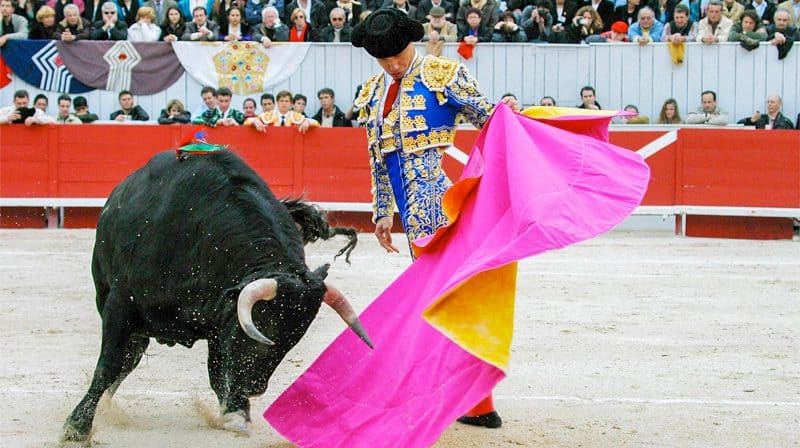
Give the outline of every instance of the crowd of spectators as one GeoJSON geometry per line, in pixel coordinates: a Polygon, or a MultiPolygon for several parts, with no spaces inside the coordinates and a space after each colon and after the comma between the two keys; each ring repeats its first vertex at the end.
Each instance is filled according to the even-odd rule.
{"type": "Polygon", "coordinates": [[[397,8],[426,25],[426,38],[435,52],[436,43],[461,41],[468,46],[486,42],[586,43],[612,41],[644,45],[653,42],[679,43],[691,40],[708,44],[728,41],[739,42],[747,49],[756,48],[760,42],[772,42],[784,56],[799,37],[797,26],[800,16],[800,0],[563,0],[361,0],[98,0],[0,0],[0,47],[9,39],[101,40],[160,41],[258,41],[268,47],[273,42],[349,42],[352,28],[377,8],[397,8]]]}
{"type": "MultiPolygon", "coordinates": [[[[309,100],[304,94],[281,91],[274,95],[267,93],[261,94],[260,103],[254,98],[245,98],[239,110],[232,103],[233,94],[230,88],[205,86],[200,90],[201,106],[193,113],[188,112],[180,100],[171,98],[160,112],[157,122],[163,125],[194,123],[209,127],[232,126],[249,126],[262,132],[271,126],[296,126],[302,133],[313,127],[349,127],[358,126],[356,109],[352,105],[345,111],[335,104],[336,99],[333,89],[323,88],[316,94],[320,107],[313,116],[305,112],[309,100]]],[[[71,97],[65,94],[58,96],[58,113],[54,116],[47,115],[48,97],[40,93],[34,98],[33,107],[29,106],[29,93],[25,90],[18,90],[14,95],[14,104],[0,109],[0,124],[24,124],[28,126],[54,123],[67,124],[91,123],[99,120],[98,116],[90,112],[86,98],[82,96],[71,97]]],[[[696,107],[682,117],[677,101],[671,97],[665,100],[656,119],[652,124],[667,125],[697,125],[724,126],[733,124],[726,112],[718,107],[716,91],[707,90],[702,92],[696,107]]],[[[782,97],[772,94],[765,99],[765,112],[756,110],[749,116],[740,119],[734,124],[764,129],[796,129],[800,129],[800,113],[794,122],[782,112],[782,97]]],[[[137,104],[131,91],[124,90],[118,94],[119,109],[111,113],[105,122],[150,122],[150,114],[137,104]]],[[[615,118],[613,124],[651,124],[650,118],[640,114],[636,104],[627,104],[623,110],[628,113],[615,118]]],[[[598,102],[595,88],[587,85],[579,90],[580,102],[573,107],[584,109],[599,110],[603,108],[598,102]]],[[[543,96],[539,102],[539,106],[556,106],[556,100],[551,96],[543,96]]],[[[518,98],[512,93],[505,93],[500,101],[510,97],[515,104],[518,98]]]]}

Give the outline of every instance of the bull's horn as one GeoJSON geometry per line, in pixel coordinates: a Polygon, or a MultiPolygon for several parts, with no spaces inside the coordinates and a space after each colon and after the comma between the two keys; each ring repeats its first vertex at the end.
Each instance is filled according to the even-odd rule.
{"type": "Polygon", "coordinates": [[[327,282],[325,283],[327,290],[323,298],[324,302],[336,311],[339,315],[348,325],[370,348],[374,348],[372,343],[368,335],[353,309],[347,300],[341,292],[327,282]]]}
{"type": "Polygon", "coordinates": [[[277,290],[277,281],[273,279],[258,279],[246,285],[242,290],[239,295],[237,303],[237,311],[239,323],[245,333],[251,338],[263,344],[270,345],[275,345],[274,342],[264,336],[256,327],[252,318],[252,309],[255,303],[261,300],[269,301],[275,298],[277,290]]]}

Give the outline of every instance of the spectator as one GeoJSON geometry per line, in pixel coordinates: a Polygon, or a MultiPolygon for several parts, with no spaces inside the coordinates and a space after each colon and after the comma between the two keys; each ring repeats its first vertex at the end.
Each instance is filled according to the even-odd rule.
{"type": "Polygon", "coordinates": [[[156,17],[155,12],[151,7],[141,7],[137,13],[137,22],[130,26],[128,30],[128,40],[135,42],[156,42],[160,40],[162,30],[155,22],[156,17]]]}
{"type": "Polygon", "coordinates": [[[59,22],[64,19],[64,7],[70,4],[76,5],[79,9],[79,14],[82,14],[84,10],[84,4],[83,0],[48,0],[46,4],[54,9],[56,13],[56,21],[59,22]]]}
{"type": "Polygon", "coordinates": [[[550,96],[544,96],[540,101],[540,106],[550,107],[554,107],[556,106],[556,102],[554,98],[550,96]]]}
{"type": "Polygon", "coordinates": [[[689,7],[679,3],[675,8],[673,15],[673,20],[666,24],[662,33],[662,41],[671,43],[677,45],[687,41],[694,42],[697,36],[697,23],[690,20],[690,14],[689,7]]]}
{"type": "Polygon", "coordinates": [[[638,21],[629,27],[628,36],[631,41],[640,45],[645,45],[649,43],[661,41],[664,25],[655,20],[654,11],[648,7],[642,7],[639,12],[638,21]]]}
{"type": "Polygon", "coordinates": [[[553,24],[548,40],[552,43],[569,43],[569,35],[568,31],[570,27],[577,8],[576,3],[571,0],[551,0],[552,4],[550,9],[553,20],[553,24]]]}
{"type": "Polygon", "coordinates": [[[183,36],[181,38],[182,41],[216,41],[219,34],[219,30],[218,25],[211,21],[207,20],[207,16],[206,9],[201,6],[196,6],[192,12],[193,21],[187,23],[183,36]]]}
{"type": "Polygon", "coordinates": [[[417,14],[416,19],[424,24],[425,23],[432,21],[434,16],[430,13],[434,7],[440,7],[445,11],[442,17],[447,21],[451,23],[455,23],[455,11],[454,4],[448,0],[421,0],[417,5],[417,14]]]}
{"type": "Polygon", "coordinates": [[[613,23],[610,30],[597,35],[589,36],[586,40],[587,43],[612,42],[629,42],[628,33],[629,28],[626,22],[618,21],[613,23]]]}
{"type": "Polygon", "coordinates": [[[149,121],[149,116],[143,108],[135,103],[132,93],[126,90],[124,90],[119,93],[118,98],[121,109],[111,113],[109,119],[115,121],[121,122],[133,120],[134,121],[149,121]]]}
{"type": "Polygon", "coordinates": [[[262,10],[263,19],[261,24],[256,27],[253,33],[253,40],[260,42],[269,49],[273,42],[285,42],[289,41],[289,31],[288,27],[280,22],[278,18],[278,12],[275,7],[269,6],[262,10]]]}
{"type": "Polygon", "coordinates": [[[213,4],[214,0],[177,0],[182,13],[185,19],[189,19],[194,17],[194,12],[196,8],[201,7],[204,9],[206,18],[211,17],[213,10],[213,4]]]}
{"type": "Polygon", "coordinates": [[[665,100],[661,108],[657,122],[659,124],[682,124],[682,119],[680,115],[678,105],[675,99],[671,98],[665,100]]]}
{"type": "Polygon", "coordinates": [[[161,110],[160,115],[158,119],[158,123],[163,125],[178,124],[188,124],[191,120],[191,115],[185,108],[182,102],[177,99],[171,99],[166,103],[166,108],[161,110]]]}
{"type": "Polygon", "coordinates": [[[351,120],[347,119],[345,115],[335,104],[335,98],[334,91],[329,88],[323,88],[318,93],[318,97],[321,107],[312,118],[319,123],[321,127],[351,127],[352,125],[351,120]]]}
{"type": "Polygon", "coordinates": [[[261,95],[260,99],[262,110],[262,112],[269,112],[274,110],[275,103],[275,99],[273,95],[269,93],[265,93],[261,95]]]}
{"type": "Polygon", "coordinates": [[[106,0],[86,0],[85,7],[81,13],[81,17],[85,18],[90,24],[100,21],[102,21],[102,5],[106,0]]]}
{"type": "MultiPolygon", "coordinates": [[[[36,14],[43,4],[43,3],[38,0],[17,0],[12,2],[14,7],[14,14],[21,16],[28,20],[29,24],[35,20],[36,14]]],[[[53,8],[48,6],[51,10],[53,8]]]]}
{"type": "Polygon", "coordinates": [[[753,0],[745,5],[745,10],[751,9],[755,11],[759,17],[762,24],[766,26],[772,24],[774,19],[774,15],[777,9],[775,5],[771,1],[767,0],[753,0]]]}
{"type": "Polygon", "coordinates": [[[28,107],[29,101],[29,95],[27,90],[21,89],[14,92],[14,104],[0,109],[0,124],[24,124],[27,126],[38,124],[48,124],[54,121],[51,117],[47,117],[44,111],[34,107],[28,107]]]}
{"type": "Polygon", "coordinates": [[[319,32],[317,38],[317,42],[350,42],[352,30],[351,26],[346,22],[346,12],[341,8],[337,7],[332,9],[329,14],[330,19],[330,23],[319,32]]]}
{"type": "Polygon", "coordinates": [[[73,99],[74,115],[76,116],[84,123],[91,123],[98,120],[100,118],[95,114],[90,112],[88,104],[86,98],[82,96],[77,96],[73,99]]]}
{"type": "Polygon", "coordinates": [[[226,41],[250,41],[251,39],[250,28],[248,24],[242,21],[243,17],[243,11],[237,7],[233,7],[228,11],[228,15],[225,27],[220,27],[220,39],[226,41]]]}
{"type": "Polygon", "coordinates": [[[56,40],[60,40],[66,42],[70,42],[80,40],[86,40],[91,38],[92,26],[88,21],[79,15],[79,11],[76,5],[72,4],[64,7],[64,19],[58,23],[54,36],[56,40]]]}
{"type": "Polygon", "coordinates": [[[315,38],[316,34],[306,19],[305,11],[299,8],[295,8],[291,15],[291,21],[292,25],[289,32],[289,42],[312,42],[315,38]]]}
{"type": "Polygon", "coordinates": [[[596,96],[595,89],[591,86],[586,85],[580,91],[581,99],[582,103],[576,107],[583,109],[598,110],[603,109],[596,100],[596,96]]]}
{"type": "Polygon", "coordinates": [[[503,43],[512,42],[526,42],[527,40],[525,33],[517,24],[513,14],[511,11],[507,11],[501,14],[500,19],[494,28],[492,36],[492,42],[499,42],[503,43]]]}
{"type": "Polygon", "coordinates": [[[431,19],[423,24],[424,35],[421,42],[426,42],[426,53],[439,57],[442,53],[445,42],[457,42],[458,33],[456,25],[445,20],[445,9],[440,6],[433,6],[430,10],[427,17],[431,19]]]}
{"type": "Polygon", "coordinates": [[[570,43],[579,43],[584,42],[587,37],[601,34],[604,30],[604,24],[599,14],[590,6],[583,6],[576,12],[569,29],[570,43]]]}
{"type": "Polygon", "coordinates": [[[782,104],[782,98],[778,95],[769,95],[766,100],[767,109],[767,113],[763,114],[756,110],[752,116],[741,120],[737,123],[749,126],[754,126],[758,129],[794,129],[794,124],[781,112],[782,104]]]}
{"type": "Polygon", "coordinates": [[[175,6],[171,6],[167,8],[166,17],[162,23],[161,27],[162,31],[162,40],[166,42],[172,42],[179,41],[183,35],[186,28],[184,20],[179,8],[175,6]]]}
{"type": "Polygon", "coordinates": [[[72,101],[69,95],[65,94],[61,94],[58,98],[57,102],[58,106],[58,114],[56,118],[56,123],[63,124],[82,124],[81,120],[70,112],[72,101]]]}
{"type": "Polygon", "coordinates": [[[311,30],[315,33],[323,28],[328,22],[328,9],[322,0],[293,0],[284,8],[284,22],[288,24],[294,24],[293,18],[295,9],[301,9],[306,20],[310,26],[311,30]]]}
{"type": "Polygon", "coordinates": [[[46,95],[40,93],[35,96],[33,102],[34,106],[33,107],[37,109],[42,111],[46,115],[48,112],[48,107],[49,101],[46,95]]]}
{"type": "Polygon", "coordinates": [[[629,26],[637,22],[639,11],[642,7],[641,0],[627,0],[626,4],[618,7],[614,10],[613,20],[625,22],[629,26]]]}
{"type": "Polygon", "coordinates": [[[465,25],[464,26],[457,25],[458,29],[458,40],[463,42],[468,45],[473,47],[480,42],[487,42],[491,41],[492,33],[492,28],[487,27],[483,23],[481,10],[476,8],[471,8],[465,13],[466,19],[465,25]]]}
{"type": "Polygon", "coordinates": [[[163,24],[168,17],[167,12],[172,8],[176,8],[180,12],[179,6],[176,0],[147,0],[141,5],[152,8],[155,12],[156,18],[154,22],[159,24],[163,24]]]}
{"type": "Polygon", "coordinates": [[[783,9],[789,13],[789,25],[796,28],[800,25],[800,20],[798,20],[800,17],[800,0],[787,0],[782,2],[777,5],[777,9],[779,10],[783,9]]]}
{"type": "Polygon", "coordinates": [[[305,114],[305,110],[307,103],[307,98],[305,95],[299,94],[295,94],[292,100],[292,109],[295,113],[299,113],[304,116],[308,116],[305,114]]]}
{"type": "Polygon", "coordinates": [[[537,0],[532,8],[527,8],[523,11],[530,11],[526,16],[523,12],[523,19],[521,22],[521,26],[529,42],[537,43],[548,42],[550,39],[550,35],[553,29],[553,16],[550,11],[551,6],[549,0],[537,0]]]}
{"type": "Polygon", "coordinates": [[[699,22],[698,29],[698,33],[696,38],[697,42],[702,42],[706,44],[711,44],[719,42],[726,42],[733,23],[730,19],[722,15],[722,2],[719,0],[709,0],[706,17],[699,22]]]}
{"type": "Polygon", "coordinates": [[[477,25],[469,24],[466,16],[471,13],[473,9],[477,9],[479,12],[480,24],[481,28],[485,28],[491,31],[499,18],[499,14],[497,4],[494,0],[462,0],[456,12],[456,24],[459,29],[476,28],[477,25]]]}
{"type": "MultiPolygon", "coordinates": [[[[674,19],[674,15],[675,7],[679,4],[683,4],[678,0],[650,0],[646,5],[654,11],[655,19],[665,25],[674,19]]],[[[688,11],[688,5],[687,7],[687,13],[688,11]]]]}
{"type": "Polygon", "coordinates": [[[717,107],[717,103],[716,92],[708,90],[703,92],[701,96],[702,106],[695,112],[689,112],[685,121],[688,124],[703,124],[724,126],[728,124],[728,115],[717,107]]]}
{"type": "Polygon", "coordinates": [[[263,21],[263,10],[267,7],[272,7],[281,14],[284,9],[284,0],[245,0],[245,14],[246,20],[251,27],[253,28],[263,21]]]}
{"type": "Polygon", "coordinates": [[[765,28],[761,25],[760,20],[757,14],[754,10],[745,10],[742,14],[740,23],[734,24],[729,35],[729,42],[740,42],[743,47],[749,50],[758,48],[759,42],[766,41],[768,36],[765,28]]]}
{"type": "Polygon", "coordinates": [[[89,37],[93,40],[112,40],[114,41],[127,40],[127,26],[124,21],[118,20],[117,9],[113,2],[108,1],[102,4],[101,10],[103,17],[103,21],[95,23],[89,37]]]}
{"type": "Polygon", "coordinates": [[[621,116],[617,119],[619,124],[649,124],[649,117],[640,115],[638,107],[632,104],[630,104],[625,106],[624,111],[636,115],[630,116],[621,116]]]}
{"type": "Polygon", "coordinates": [[[50,7],[44,4],[36,14],[36,19],[31,24],[28,38],[32,40],[52,40],[56,39],[57,24],[55,18],[55,11],[50,7]]]}
{"type": "Polygon", "coordinates": [[[339,0],[333,3],[338,7],[342,8],[345,13],[345,19],[351,28],[357,25],[360,21],[360,16],[363,12],[362,3],[356,1],[350,0],[339,0]]]}
{"type": "Polygon", "coordinates": [[[520,106],[517,98],[514,94],[509,92],[502,95],[501,100],[499,101],[506,103],[512,110],[516,111],[520,111],[520,106]]]}
{"type": "Polygon", "coordinates": [[[767,34],[767,38],[770,43],[778,48],[779,59],[783,59],[792,47],[794,41],[798,41],[798,30],[794,26],[790,25],[791,14],[787,11],[783,9],[778,9],[774,16],[774,24],[766,27],[767,34]]]}
{"type": "Polygon", "coordinates": [[[243,107],[242,111],[244,115],[245,119],[257,116],[256,110],[257,108],[257,102],[252,98],[246,98],[243,102],[243,107]]]}
{"type": "Polygon", "coordinates": [[[8,40],[21,40],[28,39],[28,20],[23,16],[14,14],[14,8],[12,0],[0,0],[0,47],[4,46],[8,40]]]}
{"type": "Polygon", "coordinates": [[[138,16],[138,11],[140,7],[140,0],[114,0],[117,6],[118,20],[123,21],[129,27],[136,23],[138,16]]]}
{"type": "Polygon", "coordinates": [[[744,11],[744,6],[736,0],[722,0],[722,12],[723,16],[727,17],[735,24],[739,22],[744,11]]]}
{"type": "Polygon", "coordinates": [[[201,90],[201,94],[202,104],[198,108],[191,116],[197,117],[202,115],[208,110],[217,108],[216,93],[217,95],[216,89],[210,86],[204,86],[201,90]]]}
{"type": "Polygon", "coordinates": [[[212,109],[207,110],[201,115],[196,117],[191,121],[195,124],[203,124],[210,127],[227,126],[238,126],[243,124],[245,120],[244,114],[240,111],[230,107],[231,106],[232,92],[228,87],[222,87],[216,90],[216,101],[217,107],[212,109]]]}
{"type": "Polygon", "coordinates": [[[390,8],[397,9],[405,13],[412,18],[417,18],[417,12],[416,7],[408,2],[408,0],[384,0],[382,4],[382,8],[390,8]]]}
{"type": "MultiPolygon", "coordinates": [[[[597,23],[600,23],[602,28],[597,34],[601,31],[608,31],[614,20],[614,10],[615,12],[614,2],[607,0],[584,0],[579,2],[580,9],[588,6],[598,15],[600,19],[597,23]]],[[[581,15],[578,12],[577,15],[581,15]]]]}
{"type": "Polygon", "coordinates": [[[292,94],[287,91],[281,91],[276,95],[277,99],[277,110],[268,111],[261,114],[256,117],[248,119],[244,124],[255,127],[259,132],[264,132],[268,126],[297,126],[300,133],[305,133],[311,127],[315,127],[320,125],[314,120],[306,117],[301,114],[291,110],[292,102],[292,94]]]}
{"type": "Polygon", "coordinates": [[[238,8],[240,13],[239,22],[246,24],[248,29],[251,28],[247,22],[245,11],[246,4],[246,0],[213,0],[210,17],[211,20],[218,24],[221,34],[227,30],[230,10],[234,8],[238,8]]]}

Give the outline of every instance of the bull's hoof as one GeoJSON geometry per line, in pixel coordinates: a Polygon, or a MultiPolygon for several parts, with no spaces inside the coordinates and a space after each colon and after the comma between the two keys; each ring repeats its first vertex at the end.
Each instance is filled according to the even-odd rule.
{"type": "Polygon", "coordinates": [[[62,446],[71,446],[69,445],[64,445],[67,443],[76,443],[81,444],[78,446],[90,446],[91,438],[90,432],[86,431],[82,431],[77,428],[71,424],[68,423],[64,425],[63,433],[60,441],[62,444],[62,446]]]}
{"type": "Polygon", "coordinates": [[[239,411],[235,412],[231,412],[223,414],[223,428],[236,434],[241,436],[248,437],[250,435],[248,422],[243,411],[239,411]]]}

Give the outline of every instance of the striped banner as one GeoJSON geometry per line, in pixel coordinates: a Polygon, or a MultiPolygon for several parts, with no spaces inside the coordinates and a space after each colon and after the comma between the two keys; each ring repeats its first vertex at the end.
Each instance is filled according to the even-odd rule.
{"type": "Polygon", "coordinates": [[[90,91],[95,89],[78,81],[60,57],[58,48],[55,41],[25,40],[11,40],[3,47],[2,55],[6,63],[19,78],[31,85],[43,90],[70,93],[81,93],[90,91]]]}

